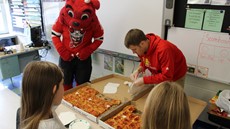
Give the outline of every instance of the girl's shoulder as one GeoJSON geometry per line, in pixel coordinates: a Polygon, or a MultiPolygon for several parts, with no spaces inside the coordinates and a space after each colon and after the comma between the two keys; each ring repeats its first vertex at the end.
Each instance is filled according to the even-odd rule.
{"type": "Polygon", "coordinates": [[[40,121],[38,129],[63,129],[64,128],[55,118],[51,118],[51,119],[42,120],[40,121]]]}

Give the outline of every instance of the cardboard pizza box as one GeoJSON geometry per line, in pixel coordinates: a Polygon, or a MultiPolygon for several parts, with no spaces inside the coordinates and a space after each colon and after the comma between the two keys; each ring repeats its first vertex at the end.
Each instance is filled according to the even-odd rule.
{"type": "MultiPolygon", "coordinates": [[[[131,81],[129,78],[124,76],[115,74],[111,74],[103,77],[92,80],[91,83],[85,83],[78,86],[67,91],[65,91],[64,95],[75,92],[77,90],[85,86],[89,86],[100,92],[104,97],[113,99],[120,100],[122,104],[129,101],[134,100],[136,100],[144,95],[149,92],[152,87],[142,88],[144,89],[134,95],[130,94],[129,91],[129,86],[123,83],[126,81],[131,81]],[[117,87],[117,91],[114,93],[103,93],[105,86],[108,86],[108,84],[113,84],[120,85],[117,87]]],[[[97,122],[97,117],[81,109],[74,106],[70,103],[66,101],[63,98],[63,104],[64,104],[78,112],[87,117],[91,120],[95,122],[97,122]]],[[[111,108],[102,114],[102,115],[108,113],[109,113],[116,109],[116,107],[112,107],[114,108],[111,108]]]]}
{"type": "MultiPolygon", "coordinates": [[[[207,102],[204,101],[196,98],[190,97],[192,96],[187,96],[189,105],[190,112],[191,118],[191,124],[193,125],[203,111],[207,105],[207,102]]],[[[144,110],[142,105],[144,105],[146,101],[147,97],[149,93],[145,95],[136,101],[136,103],[139,103],[135,106],[138,106],[136,107],[142,111],[144,110]]]]}
{"type": "MultiPolygon", "coordinates": [[[[77,112],[73,110],[69,107],[63,104],[60,104],[54,111],[53,109],[53,114],[54,118],[58,121],[58,123],[63,129],[67,129],[70,128],[71,123],[76,120],[82,120],[88,123],[90,127],[88,128],[93,129],[102,129],[98,124],[90,120],[86,117],[78,112],[77,112]]],[[[80,126],[79,129],[81,129],[80,126]]]]}
{"type": "MultiPolygon", "coordinates": [[[[63,99],[62,101],[62,105],[63,104],[67,106],[73,110],[86,117],[90,120],[97,123],[97,117],[79,108],[75,106],[69,102],[63,99]]],[[[64,96],[70,93],[76,92],[77,90],[83,87],[88,86],[93,87],[91,86],[92,84],[90,83],[85,83],[83,84],[78,86],[67,91],[65,91],[64,96]]],[[[121,99],[121,103],[125,102],[124,101],[124,100],[122,101],[121,99]]],[[[111,109],[110,109],[108,110],[113,110],[111,109]]]]}
{"type": "Polygon", "coordinates": [[[132,82],[130,78],[121,75],[115,74],[111,74],[100,78],[95,79],[91,81],[92,87],[99,91],[99,92],[104,94],[104,95],[112,98],[121,100],[125,98],[126,99],[129,101],[134,101],[140,98],[151,90],[154,86],[155,85],[147,85],[142,88],[141,88],[140,92],[137,93],[133,95],[134,94],[129,93],[129,86],[123,83],[128,82],[132,82]],[[112,94],[107,93],[103,93],[104,87],[109,83],[119,84],[119,87],[117,88],[117,92],[112,94]]]}
{"type": "Polygon", "coordinates": [[[117,114],[121,111],[124,110],[122,109],[129,105],[134,105],[137,110],[140,114],[143,112],[145,103],[148,95],[150,93],[146,93],[146,94],[137,100],[135,101],[129,101],[119,106],[117,106],[119,107],[115,109],[117,110],[113,110],[113,111],[106,114],[104,114],[98,118],[98,120],[99,118],[98,123],[102,128],[107,129],[113,129],[115,128],[104,122],[107,120],[110,118],[111,118],[117,114]]]}
{"type": "MultiPolygon", "coordinates": [[[[112,112],[105,114],[104,114],[100,117],[99,118],[98,122],[100,126],[106,129],[115,129],[109,125],[108,124],[103,121],[105,121],[110,118],[114,116],[118,113],[126,106],[130,104],[136,105],[135,106],[139,111],[143,112],[145,103],[147,98],[149,94],[149,92],[142,97],[138,99],[135,101],[130,101],[122,105],[118,108],[112,112]]],[[[189,108],[190,108],[191,120],[191,121],[192,126],[196,120],[197,120],[199,116],[202,112],[206,106],[207,104],[208,103],[199,99],[194,98],[190,96],[188,96],[189,108]]]]}

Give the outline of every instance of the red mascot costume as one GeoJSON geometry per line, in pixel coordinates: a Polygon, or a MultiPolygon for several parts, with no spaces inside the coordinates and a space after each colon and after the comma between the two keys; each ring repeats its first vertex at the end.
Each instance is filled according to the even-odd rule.
{"type": "Polygon", "coordinates": [[[99,0],[67,0],[65,6],[61,10],[58,18],[52,28],[52,40],[56,49],[60,56],[59,62],[59,66],[63,69],[64,75],[64,89],[67,90],[72,88],[74,78],[77,84],[78,85],[87,82],[89,82],[92,70],[92,65],[91,54],[102,44],[104,31],[96,15],[96,9],[99,9],[100,5],[99,0]]]}

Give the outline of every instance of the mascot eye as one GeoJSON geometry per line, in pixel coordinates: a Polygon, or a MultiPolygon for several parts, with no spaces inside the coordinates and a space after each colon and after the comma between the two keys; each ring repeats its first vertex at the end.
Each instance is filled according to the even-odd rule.
{"type": "Polygon", "coordinates": [[[81,17],[82,20],[85,20],[89,18],[89,15],[87,14],[83,14],[81,17]]]}
{"type": "Polygon", "coordinates": [[[72,10],[70,10],[69,9],[68,14],[70,17],[74,17],[74,14],[72,10]]]}

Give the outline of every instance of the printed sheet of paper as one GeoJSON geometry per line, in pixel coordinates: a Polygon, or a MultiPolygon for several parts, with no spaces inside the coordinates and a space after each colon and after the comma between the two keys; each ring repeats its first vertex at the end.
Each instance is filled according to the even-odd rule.
{"type": "Polygon", "coordinates": [[[58,117],[59,117],[59,118],[63,125],[67,125],[68,124],[72,121],[76,119],[76,117],[74,113],[69,111],[67,112],[61,112],[58,117]]]}
{"type": "Polygon", "coordinates": [[[109,94],[116,93],[117,92],[117,88],[118,88],[120,84],[116,83],[107,83],[105,87],[104,88],[103,93],[111,93],[109,94]]]}
{"type": "Polygon", "coordinates": [[[185,28],[198,29],[200,30],[202,27],[203,18],[204,14],[204,9],[187,9],[186,16],[185,24],[185,28]]]}
{"type": "Polygon", "coordinates": [[[212,31],[220,32],[222,27],[224,17],[225,11],[226,10],[206,10],[204,21],[203,30],[207,30],[212,31]]]}

